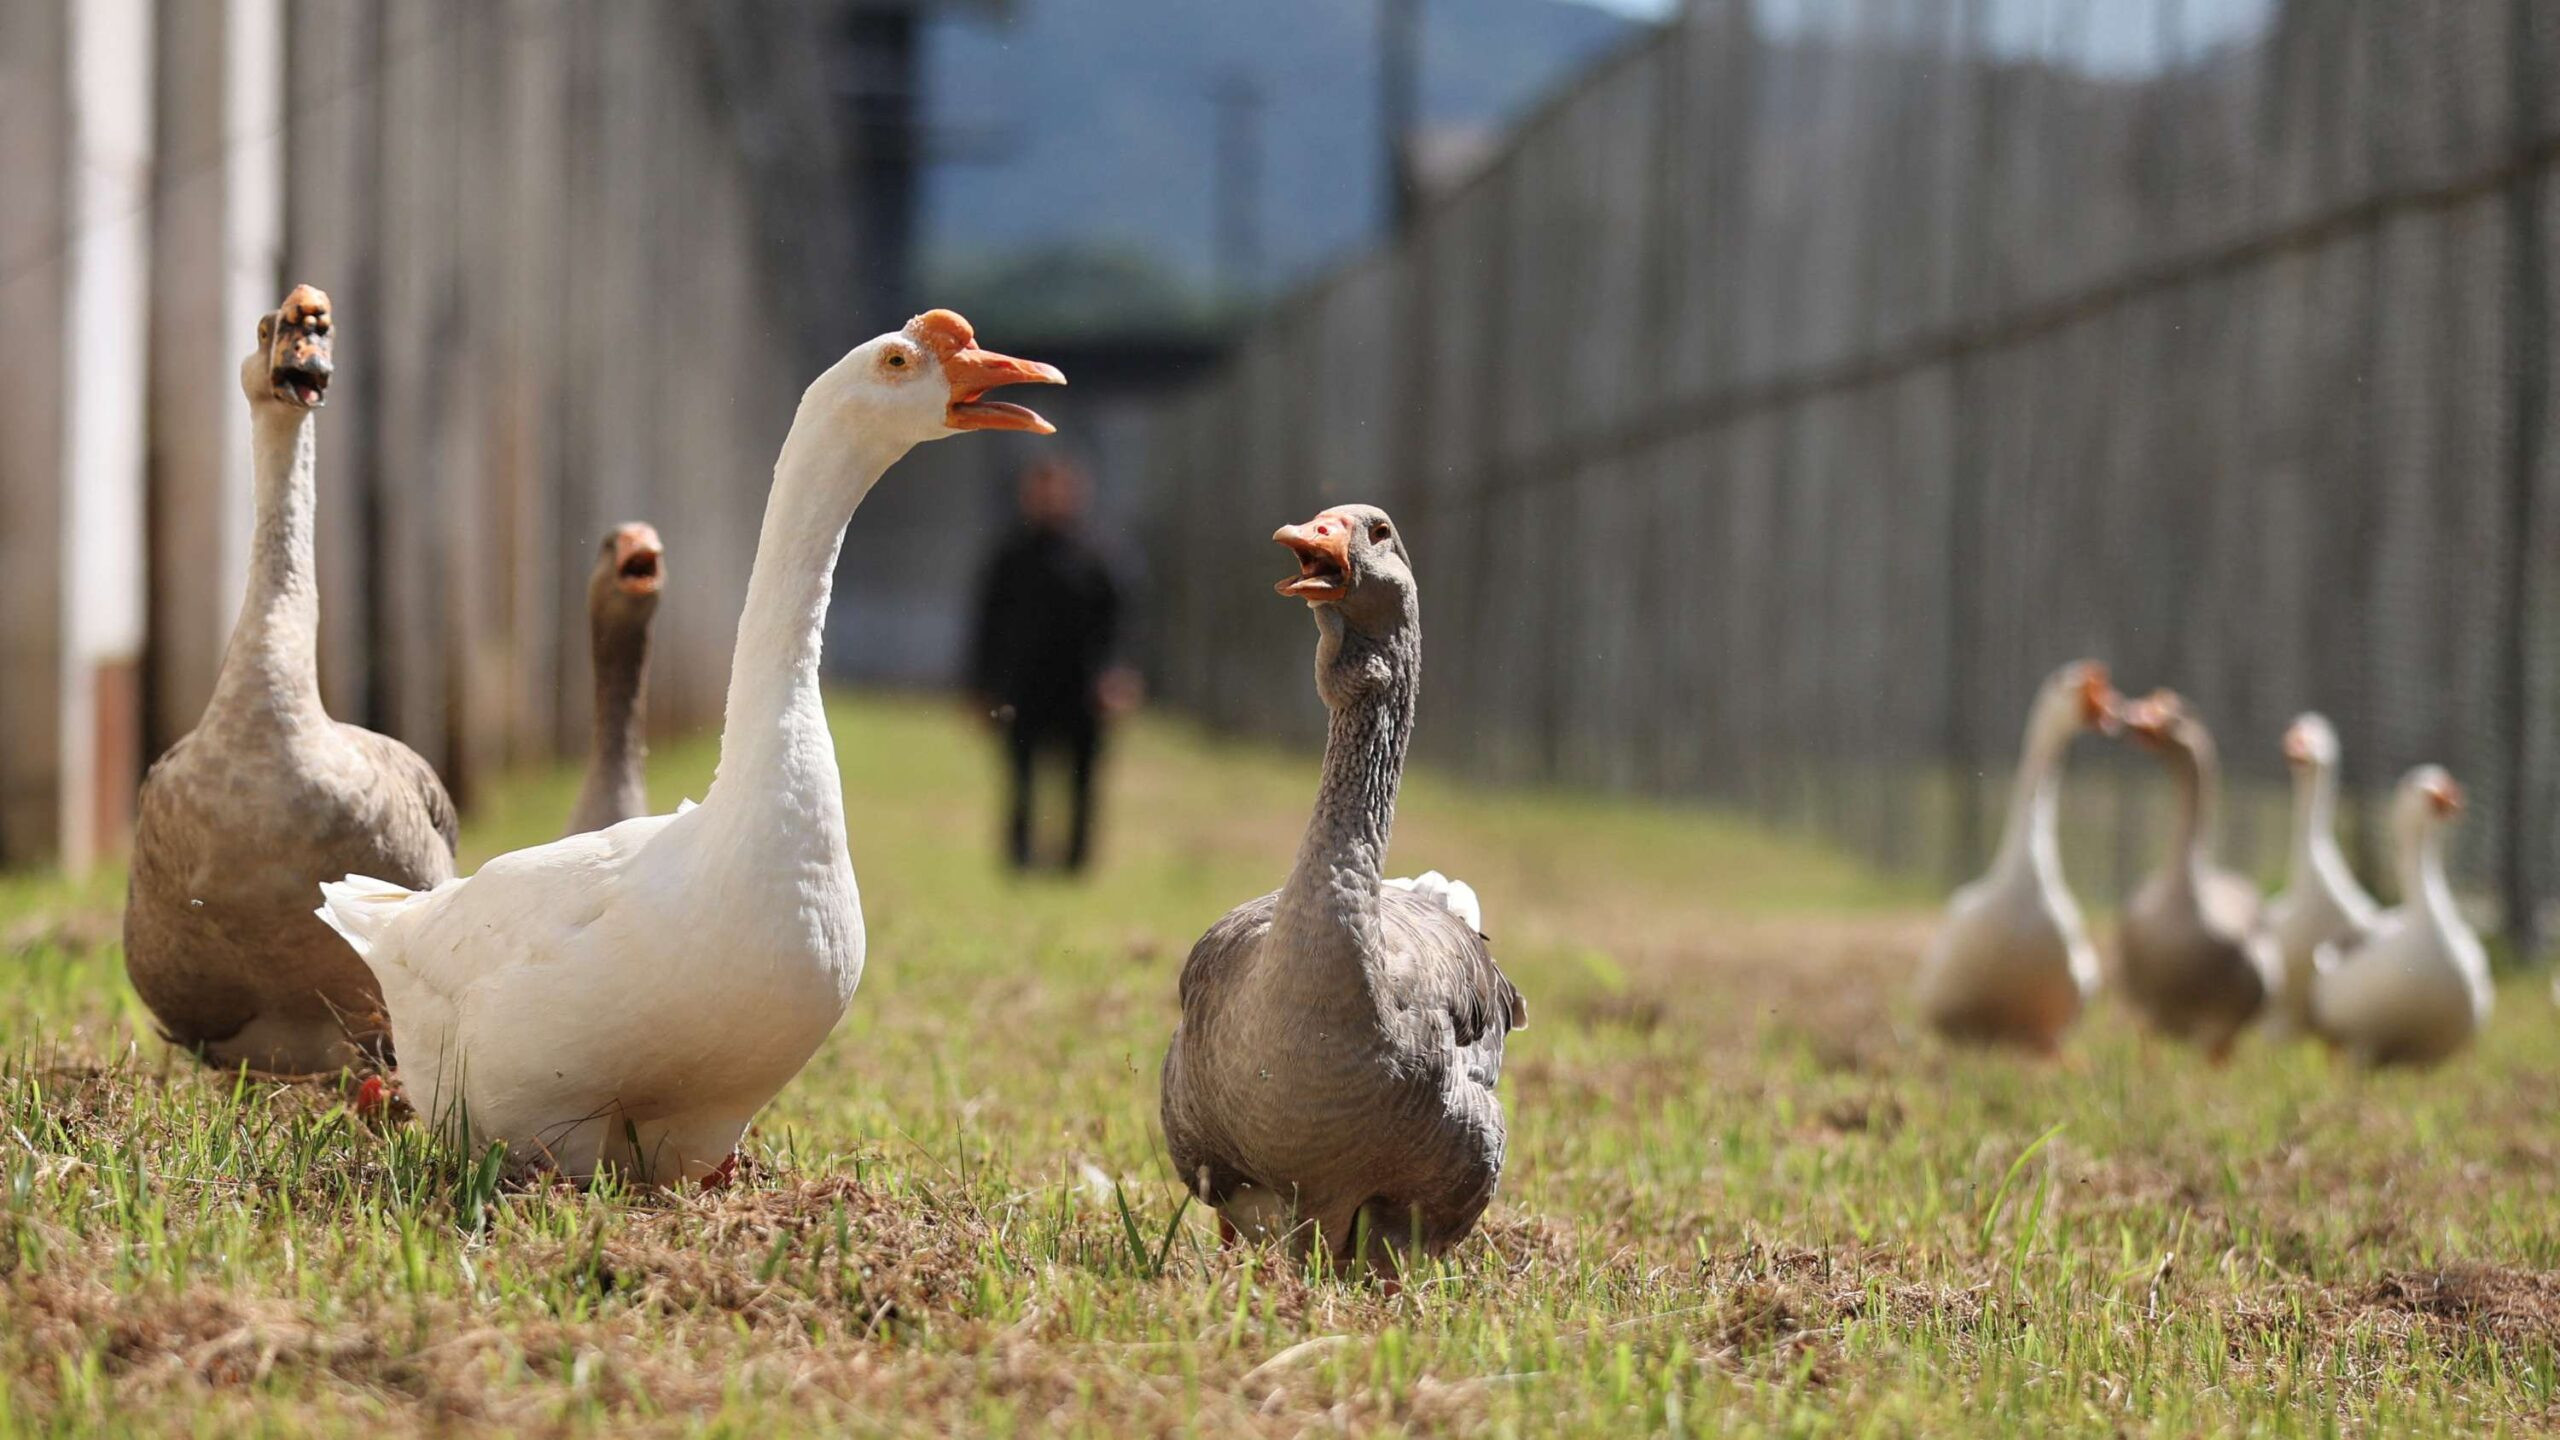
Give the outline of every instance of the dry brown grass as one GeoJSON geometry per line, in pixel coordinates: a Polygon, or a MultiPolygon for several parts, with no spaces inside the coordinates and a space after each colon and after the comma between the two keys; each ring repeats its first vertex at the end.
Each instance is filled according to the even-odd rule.
{"type": "MultiPolygon", "coordinates": [[[[1714,820],[1417,786],[1398,853],[1478,882],[1503,956],[1533,1005],[1506,1076],[1515,1148],[1502,1199],[1456,1257],[1397,1296],[1216,1247],[1194,1210],[1158,1273],[1152,1252],[1179,1197],[1155,1151],[1153,1073],[1188,937],[1278,871],[1304,800],[1303,763],[1143,736],[1123,773],[1120,814],[1150,816],[1093,890],[1008,884],[977,857],[983,773],[920,712],[863,708],[839,722],[865,823],[905,844],[858,840],[875,966],[835,1042],[757,1125],[748,1168],[729,1192],[667,1197],[533,1186],[490,1197],[408,1126],[360,1122],[337,1089],[208,1076],[152,1046],[116,972],[112,888],[0,890],[8,1061],[0,1089],[0,1431],[691,1433],[724,1432],[1219,1434],[1786,1432],[2443,1432],[2552,1426],[2560,1307],[2560,1204],[2550,1193],[2560,1049],[2539,991],[2518,985],[2481,1050],[2433,1076],[2353,1076],[2309,1052],[2253,1047],[2217,1072],[2099,1012],[2057,1062],[1945,1050],[1914,1031],[1902,994],[1929,907],[1828,857],[1714,820]]],[[[482,842],[548,827],[556,784],[483,818],[482,842]]]]}

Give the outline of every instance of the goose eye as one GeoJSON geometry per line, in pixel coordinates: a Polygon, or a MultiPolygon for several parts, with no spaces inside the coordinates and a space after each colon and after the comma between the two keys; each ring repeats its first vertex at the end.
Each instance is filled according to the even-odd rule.
{"type": "Polygon", "coordinates": [[[900,352],[892,352],[887,363],[893,368],[904,368],[908,362],[906,356],[900,352]]]}
{"type": "Polygon", "coordinates": [[[1370,536],[1372,543],[1384,543],[1392,537],[1392,531],[1390,526],[1383,521],[1373,526],[1370,536]]]}

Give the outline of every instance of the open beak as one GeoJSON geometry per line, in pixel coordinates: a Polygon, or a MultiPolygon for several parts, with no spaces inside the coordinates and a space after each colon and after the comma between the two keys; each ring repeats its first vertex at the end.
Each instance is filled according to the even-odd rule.
{"type": "Polygon", "coordinates": [[[2166,745],[2172,720],[2172,708],[2158,698],[2146,698],[2123,708],[2122,724],[2125,731],[2146,742],[2155,745],[2166,745]]]}
{"type": "Polygon", "coordinates": [[[656,595],[662,587],[664,579],[664,548],[655,529],[644,523],[631,523],[618,527],[613,536],[615,584],[623,594],[636,597],[656,595]]]}
{"type": "Polygon", "coordinates": [[[941,364],[951,392],[946,424],[953,430],[1000,430],[1052,434],[1056,427],[1028,407],[982,398],[988,390],[1016,384],[1067,384],[1064,376],[1056,367],[979,349],[972,345],[945,356],[941,364]]]}
{"type": "Polygon", "coordinates": [[[1301,525],[1282,526],[1272,538],[1292,551],[1299,561],[1300,573],[1276,583],[1276,592],[1282,596],[1305,599],[1310,605],[1342,600],[1349,588],[1349,557],[1350,521],[1328,511],[1301,525]]]}
{"type": "Polygon", "coordinates": [[[2465,805],[2464,793],[2459,783],[2448,777],[2440,777],[2425,781],[2422,790],[2437,816],[2449,818],[2462,812],[2465,805]]]}
{"type": "Polygon", "coordinates": [[[325,293],[312,285],[296,285],[272,319],[275,329],[269,360],[271,386],[278,399],[309,410],[324,406],[333,371],[330,301],[325,293]]]}

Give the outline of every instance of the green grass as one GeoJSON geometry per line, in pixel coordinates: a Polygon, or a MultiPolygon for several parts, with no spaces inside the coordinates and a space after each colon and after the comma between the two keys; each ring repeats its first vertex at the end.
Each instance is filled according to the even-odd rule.
{"type": "MultiPolygon", "coordinates": [[[[1902,992],[1933,897],[1726,817],[1416,778],[1397,837],[1399,869],[1443,868],[1481,887],[1499,952],[1533,1008],[1505,1075],[1514,1146],[1502,1193],[1478,1237],[1396,1297],[1217,1247],[1158,1155],[1154,1079],[1188,942],[1225,908],[1277,883],[1312,789],[1312,762],[1148,724],[1119,747],[1103,873],[1090,886],[1012,882],[994,867],[991,757],[946,706],[862,701],[836,713],[872,947],[863,989],[829,1045],[756,1124],[744,1183],[712,1198],[510,1190],[408,1129],[373,1130],[329,1091],[206,1074],[151,1040],[114,948],[117,881],[0,880],[0,1431],[277,1434],[498,1427],[542,1433],[1688,1433],[2378,1433],[2541,1429],[2554,1419],[2560,1304],[2560,1036],[2539,984],[2513,983],[2482,1047],[2434,1075],[2356,1077],[2309,1051],[2250,1046],[2225,1070],[2143,1040],[2103,1006],[2058,1064],[1949,1052],[1915,1033],[1902,992]]],[[[549,836],[569,805],[571,778],[545,774],[500,787],[473,818],[472,857],[549,836]]],[[[702,792],[712,754],[698,743],[656,757],[659,803],[702,792]]]]}

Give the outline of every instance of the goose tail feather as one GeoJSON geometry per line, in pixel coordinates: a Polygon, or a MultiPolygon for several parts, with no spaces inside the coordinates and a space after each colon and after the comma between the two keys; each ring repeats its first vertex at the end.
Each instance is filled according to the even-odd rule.
{"type": "Polygon", "coordinates": [[[1431,869],[1416,877],[1387,879],[1385,884],[1437,902],[1481,934],[1484,929],[1482,907],[1476,891],[1465,882],[1453,879],[1431,869]]]}
{"type": "Polygon", "coordinates": [[[339,881],[321,883],[323,902],[314,913],[342,936],[359,957],[369,959],[374,945],[397,916],[423,893],[372,877],[351,874],[339,881]]]}

